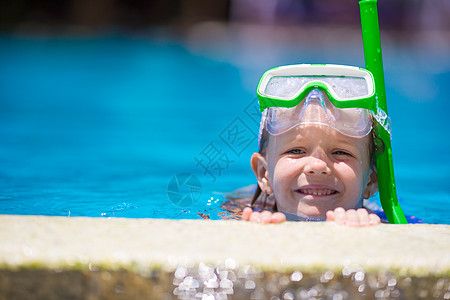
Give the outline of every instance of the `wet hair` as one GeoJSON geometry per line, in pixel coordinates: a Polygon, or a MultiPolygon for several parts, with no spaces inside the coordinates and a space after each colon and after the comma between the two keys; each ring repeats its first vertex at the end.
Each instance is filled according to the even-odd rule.
{"type": "MultiPolygon", "coordinates": [[[[372,170],[376,170],[376,165],[375,152],[383,152],[385,147],[384,148],[384,143],[381,138],[377,136],[373,130],[369,133],[371,137],[369,144],[370,167],[372,170]]],[[[262,130],[258,151],[262,156],[266,156],[267,152],[267,146],[269,141],[270,135],[268,131],[264,127],[262,130]]],[[[258,183],[251,202],[251,207],[255,207],[256,203],[263,193],[258,183]]],[[[263,200],[262,207],[264,209],[266,209],[268,195],[265,195],[263,200]]],[[[273,211],[278,211],[276,201],[276,199],[271,209],[273,211]]],[[[371,123],[374,123],[373,119],[371,123]]],[[[372,125],[376,127],[376,124],[372,125]]]]}
{"type": "MultiPolygon", "coordinates": [[[[270,134],[266,129],[265,126],[262,130],[261,137],[260,139],[258,152],[263,156],[266,156],[267,152],[267,143],[268,145],[270,134]]],[[[251,202],[251,207],[254,207],[258,199],[261,197],[262,191],[258,183],[257,186],[251,202]]],[[[265,209],[267,204],[267,196],[266,194],[263,201],[262,208],[265,209]]],[[[272,209],[272,211],[278,211],[276,202],[275,200],[272,209]]]]}

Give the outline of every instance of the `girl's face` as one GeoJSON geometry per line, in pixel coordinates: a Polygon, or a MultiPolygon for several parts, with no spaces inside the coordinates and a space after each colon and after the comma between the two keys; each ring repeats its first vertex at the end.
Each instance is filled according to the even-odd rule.
{"type": "Polygon", "coordinates": [[[257,177],[262,191],[275,196],[278,210],[296,214],[302,216],[324,218],[327,211],[340,207],[347,209],[362,207],[362,199],[371,197],[377,191],[377,180],[376,173],[370,169],[369,145],[370,135],[363,138],[353,138],[346,136],[327,126],[313,125],[299,126],[277,136],[270,136],[265,157],[256,152],[252,157],[252,167],[257,177]]]}

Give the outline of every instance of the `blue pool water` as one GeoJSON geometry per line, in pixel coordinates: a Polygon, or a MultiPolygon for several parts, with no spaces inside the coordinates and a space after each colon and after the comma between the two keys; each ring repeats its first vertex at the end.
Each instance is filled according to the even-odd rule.
{"type": "MultiPolygon", "coordinates": [[[[267,69],[277,65],[313,62],[364,65],[361,45],[338,45],[334,47],[295,45],[291,44],[272,46],[241,44],[218,45],[194,44],[180,39],[114,36],[86,38],[64,37],[18,37],[2,36],[0,40],[0,214],[112,217],[200,218],[199,212],[220,219],[223,193],[254,183],[254,178],[249,166],[249,157],[257,146],[256,135],[258,128],[254,90],[261,74],[267,69]]],[[[450,58],[431,46],[383,45],[389,107],[394,129],[393,146],[398,195],[405,213],[422,219],[427,223],[450,223],[449,211],[450,197],[450,136],[448,130],[450,58]]]]}

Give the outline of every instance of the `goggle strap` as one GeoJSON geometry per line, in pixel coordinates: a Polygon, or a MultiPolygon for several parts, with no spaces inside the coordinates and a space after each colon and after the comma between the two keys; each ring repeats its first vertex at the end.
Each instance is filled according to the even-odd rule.
{"type": "Polygon", "coordinates": [[[263,131],[265,126],[265,124],[267,117],[268,112],[268,108],[265,108],[263,112],[262,113],[260,124],[258,139],[258,149],[260,149],[260,145],[263,131]]]}
{"type": "Polygon", "coordinates": [[[386,112],[379,107],[377,103],[377,111],[376,115],[373,111],[370,111],[372,115],[379,124],[389,133],[390,137],[391,141],[392,140],[391,121],[390,117],[388,116],[386,112]]]}

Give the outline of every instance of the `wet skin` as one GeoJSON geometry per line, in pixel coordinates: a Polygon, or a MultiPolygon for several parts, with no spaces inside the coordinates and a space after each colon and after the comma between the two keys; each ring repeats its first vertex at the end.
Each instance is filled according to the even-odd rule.
{"type": "Polygon", "coordinates": [[[348,137],[327,126],[317,125],[309,125],[296,127],[278,136],[270,136],[265,157],[257,152],[253,154],[251,163],[261,189],[268,194],[273,194],[277,202],[278,210],[296,214],[305,217],[328,218],[335,221],[342,219],[342,211],[352,210],[349,212],[351,219],[361,216],[363,223],[370,221],[365,210],[354,210],[362,207],[362,200],[371,196],[377,189],[377,183],[376,174],[370,166],[370,156],[369,152],[370,136],[359,138],[348,137]]]}

